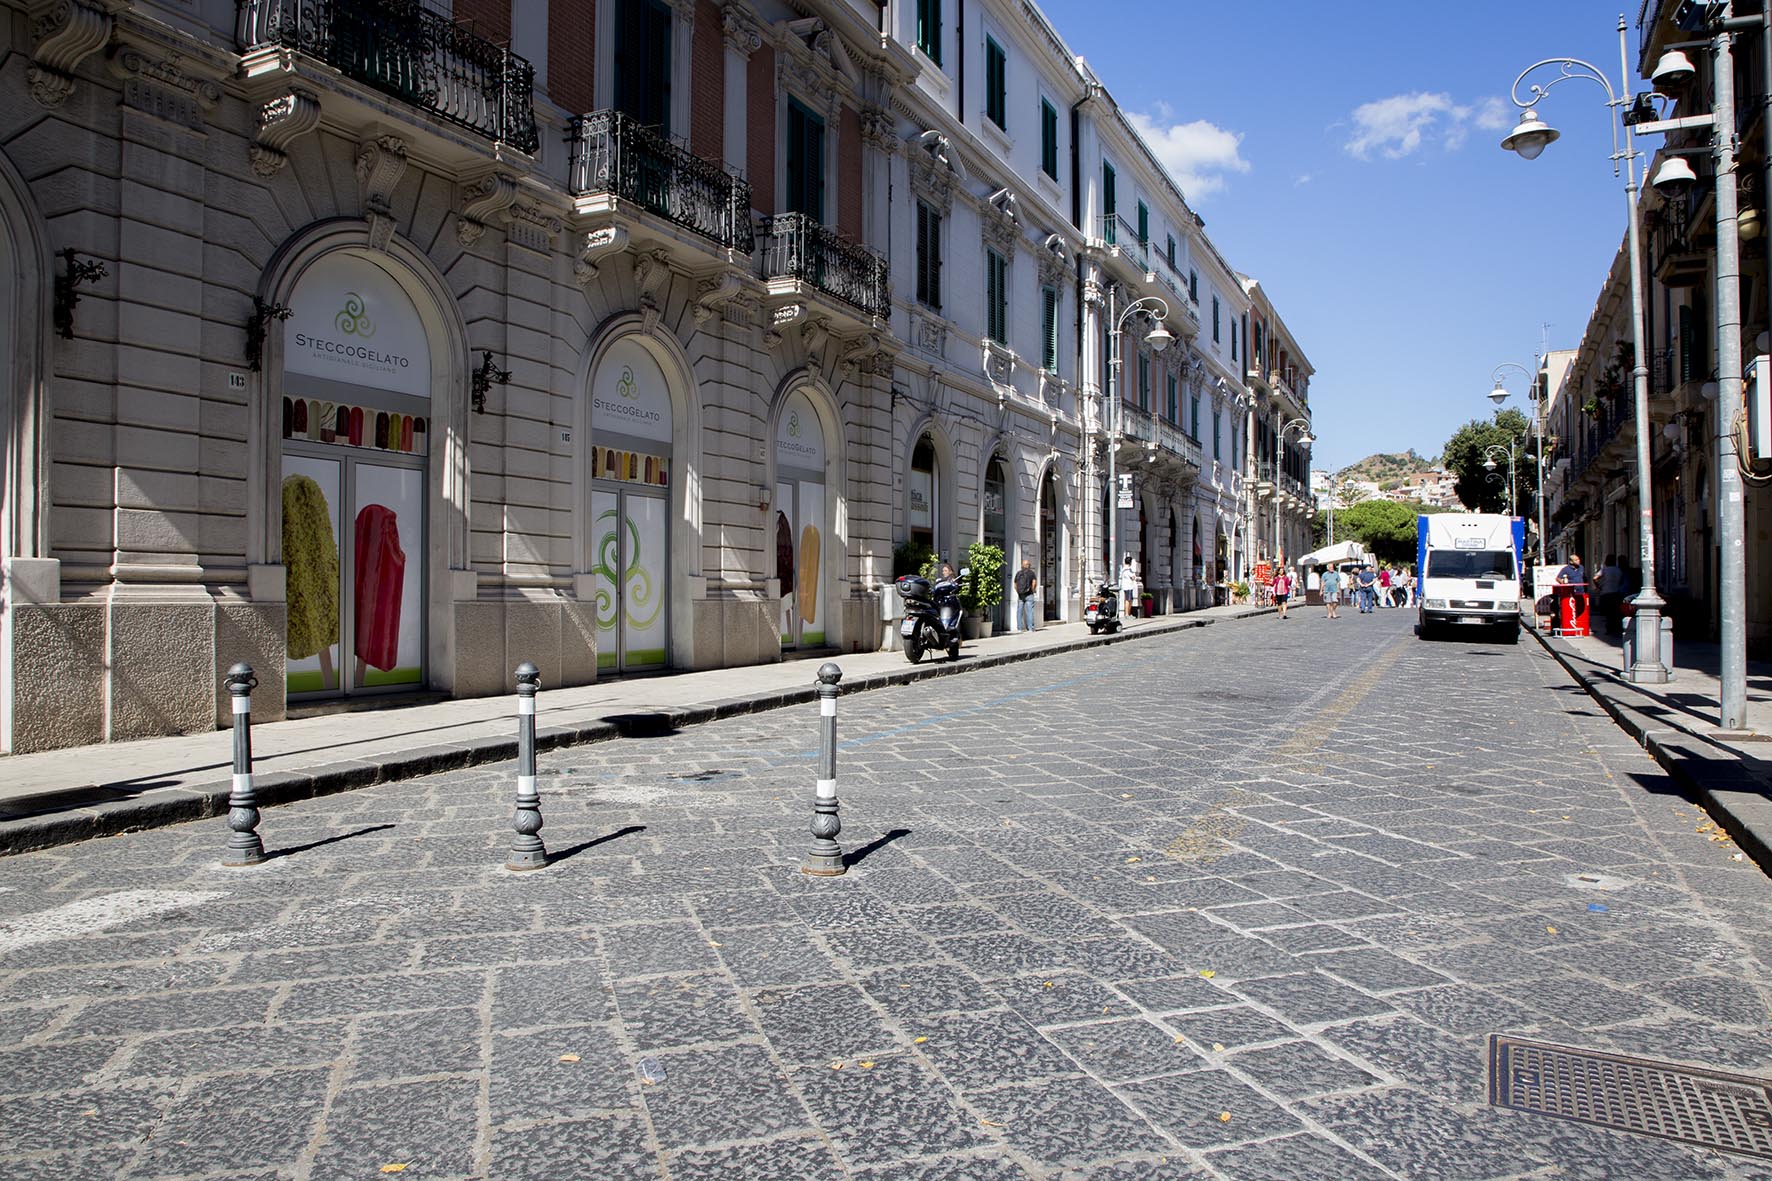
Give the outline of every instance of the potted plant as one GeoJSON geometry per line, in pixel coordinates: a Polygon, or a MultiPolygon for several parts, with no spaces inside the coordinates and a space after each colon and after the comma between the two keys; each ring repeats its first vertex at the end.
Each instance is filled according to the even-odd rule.
{"type": "Polygon", "coordinates": [[[991,614],[1004,599],[1004,574],[1006,557],[1001,547],[975,541],[968,546],[966,564],[971,572],[961,592],[962,604],[977,638],[989,638],[994,630],[991,614]]]}
{"type": "Polygon", "coordinates": [[[1231,604],[1247,601],[1250,593],[1250,584],[1246,581],[1237,581],[1230,584],[1228,588],[1231,604]]]}

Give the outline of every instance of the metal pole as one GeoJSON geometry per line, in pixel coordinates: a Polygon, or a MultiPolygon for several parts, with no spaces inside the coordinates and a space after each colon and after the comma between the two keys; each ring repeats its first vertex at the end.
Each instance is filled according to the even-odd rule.
{"type": "Polygon", "coordinates": [[[1745,574],[1743,493],[1738,457],[1735,452],[1736,425],[1742,410],[1741,328],[1737,185],[1733,141],[1735,132],[1734,85],[1731,34],[1725,26],[1731,17],[1732,4],[1725,0],[1715,38],[1714,88],[1717,257],[1716,277],[1718,377],[1716,448],[1718,523],[1721,542],[1719,666],[1720,678],[1719,727],[1725,730],[1747,730],[1745,687],[1745,574]]]}
{"type": "Polygon", "coordinates": [[[536,700],[540,679],[539,669],[525,660],[516,670],[518,702],[518,744],[517,793],[512,825],[516,833],[506,867],[514,872],[544,868],[548,862],[545,846],[538,834],[543,826],[537,783],[535,750],[536,700]]]}
{"type": "Polygon", "coordinates": [[[1109,281],[1106,292],[1109,333],[1109,380],[1103,398],[1102,415],[1106,449],[1106,479],[1108,498],[1106,530],[1107,556],[1104,564],[1103,583],[1113,582],[1119,568],[1117,564],[1119,545],[1117,451],[1118,441],[1116,428],[1119,374],[1121,363],[1116,285],[1109,281]]]}
{"type": "Polygon", "coordinates": [[[835,839],[841,829],[836,789],[836,732],[838,685],[843,673],[835,662],[825,662],[817,671],[820,718],[820,760],[811,831],[814,838],[811,853],[802,868],[803,873],[815,876],[839,876],[847,872],[841,849],[835,839]]]}
{"type": "MultiPolygon", "coordinates": [[[[1665,683],[1669,677],[1661,659],[1661,608],[1666,604],[1656,591],[1651,472],[1651,425],[1646,358],[1640,220],[1633,127],[1625,125],[1625,150],[1622,155],[1625,166],[1633,346],[1635,351],[1633,381],[1637,463],[1636,483],[1639,506],[1639,543],[1643,588],[1634,598],[1635,662],[1626,672],[1627,680],[1637,683],[1665,683]]],[[[1621,111],[1629,109],[1631,102],[1625,19],[1620,15],[1618,26],[1622,87],[1618,101],[1621,111]]]]}
{"type": "Polygon", "coordinates": [[[1537,478],[1535,487],[1538,524],[1538,566],[1543,567],[1546,563],[1545,535],[1546,525],[1544,488],[1543,443],[1543,418],[1545,390],[1541,387],[1536,389],[1538,396],[1535,401],[1536,465],[1537,478]]]}
{"type": "Polygon", "coordinates": [[[236,867],[260,864],[265,858],[264,846],[256,829],[260,821],[253,781],[251,738],[251,693],[258,683],[251,666],[242,662],[231,666],[223,679],[231,698],[233,741],[233,769],[227,821],[232,832],[228,840],[222,865],[236,867]]]}

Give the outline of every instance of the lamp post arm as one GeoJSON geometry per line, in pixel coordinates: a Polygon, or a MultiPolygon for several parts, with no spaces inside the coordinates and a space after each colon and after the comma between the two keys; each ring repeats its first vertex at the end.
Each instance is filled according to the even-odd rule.
{"type": "MultiPolygon", "coordinates": [[[[1608,107],[1617,107],[1630,101],[1628,82],[1625,86],[1622,100],[1602,70],[1590,62],[1575,58],[1548,58],[1535,62],[1520,73],[1511,88],[1510,97],[1517,107],[1529,110],[1548,95],[1551,89],[1562,82],[1574,79],[1583,79],[1597,83],[1606,91],[1608,107]],[[1528,88],[1529,99],[1522,99],[1520,87],[1530,74],[1548,67],[1556,67],[1560,73],[1543,84],[1533,83],[1528,88]]],[[[1619,160],[1627,160],[1634,156],[1634,148],[1627,139],[1627,147],[1621,151],[1619,144],[1618,120],[1609,120],[1612,134],[1614,171],[1617,176],[1619,160]]],[[[1622,50],[1625,21],[1621,15],[1619,25],[1622,50]]],[[[1628,79],[1628,66],[1623,75],[1628,79]]]]}

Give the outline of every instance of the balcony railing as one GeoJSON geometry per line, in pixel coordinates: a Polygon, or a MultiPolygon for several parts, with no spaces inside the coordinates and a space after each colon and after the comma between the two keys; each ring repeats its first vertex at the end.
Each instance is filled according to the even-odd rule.
{"type": "Polygon", "coordinates": [[[1108,244],[1117,247],[1128,254],[1135,253],[1142,260],[1148,260],[1149,248],[1148,234],[1141,237],[1135,225],[1118,213],[1102,215],[1102,240],[1108,244]]]}
{"type": "Polygon", "coordinates": [[[754,249],[750,185],[693,154],[619,111],[606,110],[573,120],[567,137],[570,146],[568,181],[573,196],[607,193],[633,202],[649,212],[734,250],[749,254],[754,249]]]}
{"type": "Polygon", "coordinates": [[[1651,394],[1666,394],[1671,392],[1675,383],[1674,348],[1651,350],[1650,356],[1649,377],[1651,394]]]}
{"type": "Polygon", "coordinates": [[[539,147],[533,104],[533,68],[525,59],[410,0],[237,0],[237,40],[242,53],[274,46],[315,57],[354,80],[492,140],[532,153],[539,147]]]}
{"type": "Polygon", "coordinates": [[[786,277],[804,282],[873,316],[885,318],[890,312],[890,286],[886,259],[864,246],[845,239],[806,214],[790,213],[769,218],[765,227],[766,243],[761,255],[762,278],[768,279],[786,277]]]}

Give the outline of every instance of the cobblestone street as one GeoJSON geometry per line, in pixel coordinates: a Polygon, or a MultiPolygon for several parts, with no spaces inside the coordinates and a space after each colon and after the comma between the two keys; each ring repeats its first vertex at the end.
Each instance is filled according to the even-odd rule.
{"type": "Polygon", "coordinates": [[[218,820],[0,859],[0,1174],[8,1178],[604,1178],[994,1181],[1041,1179],[1772,1178],[1772,1161],[1490,1106],[1490,1034],[1763,1076],[1771,1059],[1772,887],[1535,643],[1418,642],[1404,610],[1327,621],[1312,608],[842,698],[838,725],[845,878],[804,877],[816,753],[815,705],[543,755],[541,784],[550,867],[524,876],[503,870],[516,777],[508,764],[334,795],[265,812],[266,865],[224,870],[218,820]]]}

